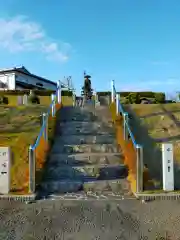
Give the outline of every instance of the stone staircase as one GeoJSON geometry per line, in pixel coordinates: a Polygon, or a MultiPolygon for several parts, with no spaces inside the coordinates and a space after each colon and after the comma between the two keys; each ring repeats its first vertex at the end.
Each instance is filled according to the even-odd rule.
{"type": "Polygon", "coordinates": [[[121,198],[129,195],[130,191],[128,182],[126,178],[128,173],[128,169],[123,162],[124,157],[120,149],[116,143],[115,133],[108,108],[99,106],[95,110],[88,106],[82,108],[78,107],[64,107],[60,112],[60,121],[57,127],[55,140],[48,160],[45,169],[43,181],[38,188],[38,196],[41,198],[78,198],[82,199],[93,198],[121,198]]]}

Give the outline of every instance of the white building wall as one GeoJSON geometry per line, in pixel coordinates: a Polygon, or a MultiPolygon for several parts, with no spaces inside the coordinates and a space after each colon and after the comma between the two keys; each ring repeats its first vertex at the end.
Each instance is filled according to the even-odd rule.
{"type": "MultiPolygon", "coordinates": [[[[15,90],[15,73],[8,73],[6,74],[0,74],[0,81],[6,84],[7,84],[7,89],[11,90],[15,90]]],[[[1,87],[0,90],[2,90],[1,87]]],[[[4,88],[3,89],[4,91],[4,88]]]]}
{"type": "MultiPolygon", "coordinates": [[[[38,83],[43,84],[43,88],[51,90],[56,90],[56,85],[54,85],[50,83],[45,82],[42,80],[37,79],[39,78],[32,77],[22,73],[19,73],[15,72],[17,73],[12,73],[0,74],[0,81],[6,84],[7,84],[8,88],[7,89],[11,90],[20,89],[24,89],[16,85],[16,80],[27,84],[31,84],[38,87],[39,86],[35,84],[38,83]]],[[[4,88],[0,88],[0,90],[4,90],[4,88]]]]}
{"type": "Polygon", "coordinates": [[[56,90],[56,85],[51,84],[43,81],[44,80],[40,80],[37,78],[30,76],[27,75],[22,73],[17,73],[17,71],[15,74],[15,78],[16,80],[24,83],[31,84],[38,87],[39,86],[35,84],[39,83],[43,84],[42,88],[43,87],[46,89],[52,90],[56,90]]]}

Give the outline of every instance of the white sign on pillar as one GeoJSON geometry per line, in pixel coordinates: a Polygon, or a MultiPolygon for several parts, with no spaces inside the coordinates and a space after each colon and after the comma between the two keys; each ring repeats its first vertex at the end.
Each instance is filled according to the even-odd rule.
{"type": "Polygon", "coordinates": [[[8,147],[0,147],[0,194],[8,194],[10,191],[10,167],[11,163],[10,154],[10,148],[8,147]]]}
{"type": "Polygon", "coordinates": [[[173,191],[174,189],[174,169],[173,152],[173,145],[169,143],[166,143],[162,144],[162,162],[163,180],[163,190],[166,191],[173,191]]]}

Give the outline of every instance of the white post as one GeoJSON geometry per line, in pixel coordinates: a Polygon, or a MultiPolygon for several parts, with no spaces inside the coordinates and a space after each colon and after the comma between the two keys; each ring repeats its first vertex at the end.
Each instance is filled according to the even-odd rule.
{"type": "Polygon", "coordinates": [[[35,172],[36,168],[35,157],[35,153],[32,147],[33,146],[29,146],[29,191],[30,193],[34,193],[35,191],[35,172]]]}
{"type": "Polygon", "coordinates": [[[139,193],[143,192],[143,147],[141,145],[137,144],[136,147],[136,152],[137,160],[136,158],[137,163],[136,161],[137,170],[136,175],[137,173],[136,186],[136,192],[139,193]]]}
{"type": "Polygon", "coordinates": [[[173,145],[169,143],[166,143],[162,144],[162,159],[163,183],[163,190],[166,191],[173,191],[174,189],[174,169],[173,152],[173,145]]]}
{"type": "Polygon", "coordinates": [[[74,90],[73,92],[73,96],[72,94],[73,101],[73,105],[75,108],[76,102],[76,98],[74,90]]]}
{"type": "Polygon", "coordinates": [[[48,114],[47,113],[43,113],[43,119],[44,133],[44,137],[47,143],[48,141],[48,114]]]}
{"type": "Polygon", "coordinates": [[[120,95],[116,94],[116,115],[120,114],[119,113],[119,96],[120,95]]]}
{"type": "Polygon", "coordinates": [[[59,79],[57,82],[57,97],[58,103],[61,103],[61,83],[59,79]]]}
{"type": "Polygon", "coordinates": [[[125,112],[123,114],[123,124],[124,136],[124,140],[127,141],[128,141],[128,131],[127,127],[129,118],[128,119],[128,114],[129,113],[125,112]]]}
{"type": "Polygon", "coordinates": [[[11,174],[11,159],[10,148],[8,147],[0,147],[0,194],[8,194],[10,192],[11,174]]]}
{"type": "Polygon", "coordinates": [[[115,95],[114,90],[114,80],[112,80],[111,83],[111,101],[113,104],[114,100],[114,93],[115,95]]]}
{"type": "Polygon", "coordinates": [[[51,95],[52,101],[52,115],[54,118],[55,114],[55,95],[53,94],[51,95]]]}

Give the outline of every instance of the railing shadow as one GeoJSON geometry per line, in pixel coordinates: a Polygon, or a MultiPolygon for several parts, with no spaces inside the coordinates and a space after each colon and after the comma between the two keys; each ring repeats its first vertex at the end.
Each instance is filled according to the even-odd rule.
{"type": "MultiPolygon", "coordinates": [[[[179,113],[180,111],[180,110],[177,110],[169,111],[165,109],[165,111],[152,113],[144,115],[141,115],[141,118],[145,118],[143,119],[156,116],[160,116],[165,114],[169,114],[170,112],[170,114],[175,113],[179,113]]],[[[161,104],[162,110],[164,110],[163,104],[162,106],[161,104]]]]}
{"type": "MultiPolygon", "coordinates": [[[[156,144],[166,143],[171,141],[175,141],[180,140],[180,135],[175,136],[171,136],[163,138],[158,138],[154,139],[149,136],[148,129],[144,126],[143,126],[141,121],[134,112],[130,106],[126,105],[125,107],[127,112],[129,112],[131,116],[130,125],[132,126],[133,132],[134,135],[138,142],[140,142],[143,146],[144,162],[148,168],[149,169],[150,177],[156,181],[160,183],[157,187],[158,189],[162,189],[162,153],[161,148],[156,144]]],[[[176,158],[174,161],[174,182],[175,190],[179,190],[180,188],[180,181],[179,177],[180,171],[178,164],[176,162],[176,158]]],[[[166,114],[169,114],[166,109],[166,114]]],[[[162,105],[162,110],[164,110],[164,108],[162,105]]],[[[174,121],[176,120],[174,119],[170,118],[174,121]]]]}
{"type": "Polygon", "coordinates": [[[167,110],[163,105],[160,105],[161,109],[162,109],[164,114],[165,114],[173,121],[176,126],[176,127],[180,128],[180,123],[177,119],[173,114],[173,112],[176,113],[180,112],[180,111],[172,111],[172,112],[167,110]]]}
{"type": "MultiPolygon", "coordinates": [[[[158,182],[159,182],[158,189],[162,188],[162,152],[160,146],[160,144],[174,141],[179,141],[180,139],[180,135],[173,136],[169,136],[162,138],[158,138],[154,139],[149,136],[148,129],[144,126],[143,126],[141,121],[135,113],[129,105],[125,106],[126,110],[130,113],[131,117],[130,123],[132,126],[133,132],[137,141],[140,141],[143,146],[144,154],[144,162],[148,168],[150,173],[150,177],[154,179],[158,182]]],[[[179,177],[180,173],[180,169],[179,165],[176,160],[175,158],[174,161],[174,189],[176,190],[180,190],[180,179],[179,177]]],[[[180,111],[168,111],[162,104],[161,108],[162,108],[163,112],[156,114],[156,113],[151,116],[156,116],[164,114],[168,115],[170,119],[174,122],[175,125],[179,128],[180,123],[179,122],[173,114],[171,113],[178,112],[180,111]]],[[[140,118],[146,118],[146,116],[144,116],[140,118]]]]}
{"type": "MultiPolygon", "coordinates": [[[[141,121],[136,115],[132,108],[128,105],[124,105],[125,110],[129,113],[131,117],[129,121],[129,123],[133,132],[133,134],[137,142],[143,146],[143,158],[144,166],[148,168],[150,176],[150,179],[154,179],[152,180],[158,184],[156,185],[155,183],[157,189],[161,189],[162,187],[162,153],[158,146],[157,147],[157,142],[149,136],[147,128],[146,128],[142,125],[141,121]]],[[[164,140],[167,141],[167,140],[168,139],[164,140]]]]}

